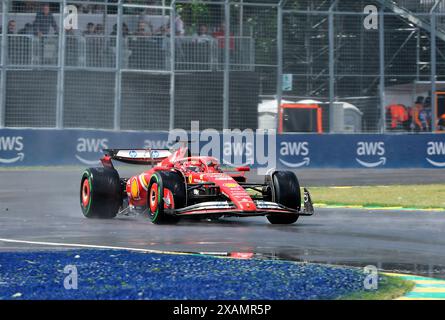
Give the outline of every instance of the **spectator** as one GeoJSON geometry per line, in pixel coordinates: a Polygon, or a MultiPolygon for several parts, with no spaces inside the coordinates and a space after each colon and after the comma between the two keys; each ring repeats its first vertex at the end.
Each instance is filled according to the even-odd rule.
{"type": "Polygon", "coordinates": [[[408,113],[404,105],[398,104],[394,104],[394,103],[388,106],[387,105],[388,114],[391,120],[391,129],[394,130],[398,129],[403,127],[404,123],[409,119],[408,113]]]}
{"type": "Polygon", "coordinates": [[[40,36],[44,35],[49,34],[50,29],[51,27],[53,28],[55,33],[58,34],[58,27],[54,18],[54,17],[50,11],[50,9],[49,4],[46,3],[42,5],[42,10],[36,14],[36,16],[33,24],[34,26],[34,31],[36,35],[40,36]]]}
{"type": "Polygon", "coordinates": [[[20,29],[18,33],[18,34],[23,35],[32,35],[33,33],[34,28],[32,24],[30,23],[26,23],[24,27],[25,28],[20,29]]]}
{"type": "Polygon", "coordinates": [[[141,22],[145,23],[145,24],[148,29],[148,33],[149,31],[152,35],[154,33],[154,29],[152,24],[151,21],[150,16],[149,16],[144,12],[143,12],[139,15],[138,20],[138,25],[141,22]]]}
{"type": "MultiPolygon", "coordinates": [[[[184,36],[185,34],[185,29],[184,22],[178,12],[175,19],[175,35],[178,36],[184,36]]],[[[162,35],[169,35],[170,33],[170,24],[169,22],[163,26],[162,25],[160,29],[158,29],[156,33],[159,33],[159,30],[162,35]]]]}
{"type": "Polygon", "coordinates": [[[79,10],[79,12],[82,12],[84,14],[89,14],[91,10],[91,6],[87,4],[81,4],[79,10]]]}
{"type": "MultiPolygon", "coordinates": [[[[213,37],[217,39],[218,41],[218,45],[219,49],[224,49],[225,47],[225,23],[221,23],[218,30],[217,31],[213,33],[213,37]]],[[[234,50],[235,46],[235,42],[233,37],[233,33],[230,33],[230,49],[233,50],[234,50]]]]}
{"type": "Polygon", "coordinates": [[[410,107],[405,106],[406,114],[406,119],[403,123],[403,129],[408,132],[411,131],[412,119],[412,108],[410,107]]]}
{"type": "Polygon", "coordinates": [[[443,114],[439,117],[437,128],[438,131],[445,131],[445,113],[443,114]]]}
{"type": "Polygon", "coordinates": [[[184,23],[180,15],[181,14],[177,14],[175,20],[175,32],[176,36],[184,36],[185,34],[185,28],[184,23]]]}
{"type": "Polygon", "coordinates": [[[95,33],[95,28],[94,23],[90,22],[89,22],[86,27],[86,29],[83,33],[84,36],[88,36],[96,34],[95,33]]]}
{"type": "Polygon", "coordinates": [[[431,111],[431,98],[426,96],[423,106],[422,110],[419,113],[419,118],[422,124],[422,130],[425,131],[430,131],[431,127],[432,112],[431,111]]]}
{"type": "Polygon", "coordinates": [[[133,34],[136,36],[151,36],[152,34],[152,33],[146,30],[146,25],[144,21],[139,21],[138,24],[136,32],[133,34]]]}
{"type": "Polygon", "coordinates": [[[130,32],[129,33],[129,29],[126,23],[123,23],[122,26],[122,32],[124,37],[128,36],[130,32]]]}
{"type": "Polygon", "coordinates": [[[153,35],[158,36],[167,36],[169,33],[169,27],[168,29],[167,25],[161,25],[163,26],[159,26],[161,27],[157,29],[153,32],[153,35]]]}
{"type": "Polygon", "coordinates": [[[10,20],[8,23],[7,35],[8,34],[15,34],[16,32],[16,21],[14,20],[10,20]]]}
{"type": "Polygon", "coordinates": [[[105,33],[103,24],[96,24],[96,25],[94,29],[94,34],[99,35],[104,35],[104,33],[105,33]]]}
{"type": "Polygon", "coordinates": [[[208,29],[207,25],[203,24],[200,24],[198,28],[198,32],[193,35],[193,41],[197,43],[201,43],[211,41],[213,40],[213,37],[208,33],[208,29]]]}
{"type": "MultiPolygon", "coordinates": [[[[129,29],[126,23],[123,23],[122,26],[122,33],[123,37],[125,37],[129,35],[129,29]]],[[[112,36],[116,36],[117,34],[117,25],[116,23],[113,27],[113,30],[110,35],[112,36]]]]}
{"type": "Polygon", "coordinates": [[[423,126],[422,122],[420,118],[420,115],[423,109],[423,107],[424,97],[421,97],[419,96],[416,101],[414,106],[412,109],[413,129],[416,131],[423,131],[423,126]]]}

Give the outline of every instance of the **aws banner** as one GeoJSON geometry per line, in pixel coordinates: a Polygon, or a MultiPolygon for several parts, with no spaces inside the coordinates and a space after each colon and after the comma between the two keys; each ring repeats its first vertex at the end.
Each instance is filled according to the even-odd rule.
{"type": "Polygon", "coordinates": [[[284,135],[278,136],[278,161],[283,167],[294,168],[303,167],[324,168],[445,168],[445,135],[437,134],[399,135],[391,135],[367,134],[365,135],[284,135]]]}
{"type": "MultiPolygon", "coordinates": [[[[268,150],[274,145],[275,158],[274,165],[281,168],[426,168],[445,168],[445,135],[439,134],[393,135],[366,134],[360,135],[345,135],[285,134],[273,136],[273,144],[269,141],[264,150],[268,150]]],[[[103,154],[100,150],[108,148],[124,148],[128,149],[151,148],[169,148],[168,132],[119,132],[100,130],[3,129],[0,132],[0,166],[38,166],[71,165],[94,166],[99,164],[99,159],[103,154]]],[[[258,153],[253,150],[258,147],[256,138],[253,144],[241,141],[226,145],[221,138],[221,154],[244,154],[248,156],[246,163],[255,167],[264,162],[264,157],[257,159],[258,153]]],[[[200,148],[206,147],[206,143],[201,141],[200,148]]]]}
{"type": "Polygon", "coordinates": [[[102,149],[113,148],[167,148],[166,144],[168,133],[150,133],[128,132],[119,132],[96,130],[51,130],[29,129],[25,130],[13,129],[2,129],[0,132],[0,166],[34,166],[63,165],[78,165],[93,166],[101,164],[99,160],[103,155],[102,149]]]}

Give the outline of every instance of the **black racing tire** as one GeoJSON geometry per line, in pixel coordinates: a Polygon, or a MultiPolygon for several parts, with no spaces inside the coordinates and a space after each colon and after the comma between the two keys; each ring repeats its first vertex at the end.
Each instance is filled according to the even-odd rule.
{"type": "Polygon", "coordinates": [[[184,178],[180,173],[173,171],[157,171],[151,176],[148,191],[147,203],[148,209],[148,215],[152,223],[157,224],[173,224],[179,222],[179,217],[168,213],[164,207],[164,192],[166,188],[171,192],[173,199],[172,207],[175,209],[183,208],[186,203],[186,188],[184,178]]]}
{"type": "MultiPolygon", "coordinates": [[[[272,188],[272,200],[277,203],[281,204],[289,208],[295,209],[300,211],[301,207],[301,194],[300,187],[298,179],[294,173],[290,171],[277,171],[273,173],[271,183],[273,184],[272,188]]],[[[266,216],[268,220],[271,224],[290,224],[295,223],[298,219],[300,215],[294,214],[275,214],[271,215],[266,216]]]]}
{"type": "Polygon", "coordinates": [[[83,215],[88,218],[111,219],[116,216],[122,204],[122,193],[119,175],[115,169],[109,168],[99,167],[97,168],[90,168],[85,170],[82,176],[80,188],[80,203],[83,215]]]}

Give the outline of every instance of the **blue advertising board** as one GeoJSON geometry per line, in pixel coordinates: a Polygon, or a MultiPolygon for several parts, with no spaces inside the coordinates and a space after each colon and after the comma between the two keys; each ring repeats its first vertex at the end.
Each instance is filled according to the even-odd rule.
{"type": "MultiPolygon", "coordinates": [[[[324,135],[312,134],[284,134],[275,136],[272,145],[276,153],[276,166],[282,168],[445,168],[445,134],[395,134],[391,135],[377,134],[328,134],[324,135]]],[[[0,129],[0,166],[38,166],[77,165],[94,166],[99,164],[99,159],[102,155],[101,149],[112,148],[165,148],[171,146],[168,142],[168,132],[120,132],[101,130],[84,130],[68,129],[64,130],[46,129],[0,129]]],[[[229,142],[229,153],[235,150],[241,150],[241,153],[253,153],[249,163],[255,166],[262,165],[251,147],[241,142],[241,146],[229,142]]],[[[221,141],[221,147],[226,156],[227,151],[221,141]]],[[[220,158],[223,153],[213,154],[220,158]]],[[[206,144],[201,141],[201,147],[206,144]]]]}

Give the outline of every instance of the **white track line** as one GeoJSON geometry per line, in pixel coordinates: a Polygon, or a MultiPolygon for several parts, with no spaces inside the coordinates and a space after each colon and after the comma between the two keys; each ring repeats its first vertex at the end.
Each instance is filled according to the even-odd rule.
{"type": "Polygon", "coordinates": [[[45,242],[32,241],[22,240],[8,239],[0,238],[0,242],[12,243],[23,244],[40,245],[47,246],[66,247],[81,248],[107,249],[116,250],[123,250],[139,252],[148,253],[164,254],[168,254],[185,255],[191,253],[175,252],[158,250],[138,248],[124,247],[115,246],[93,245],[87,244],[67,243],[45,242]]]}

